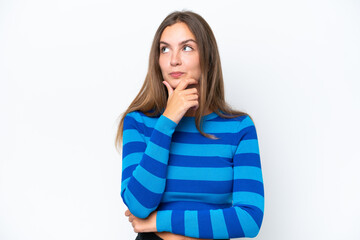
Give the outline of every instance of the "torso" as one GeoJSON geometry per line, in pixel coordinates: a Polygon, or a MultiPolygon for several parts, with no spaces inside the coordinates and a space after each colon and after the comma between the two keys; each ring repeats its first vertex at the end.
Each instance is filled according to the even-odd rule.
{"type": "MultiPolygon", "coordinates": [[[[199,133],[195,126],[195,120],[192,116],[185,117],[178,123],[177,127],[172,136],[171,145],[169,149],[169,156],[167,176],[171,183],[165,187],[171,187],[170,192],[165,189],[163,197],[165,201],[160,202],[158,210],[198,210],[221,209],[231,207],[233,184],[231,180],[233,179],[233,164],[232,159],[235,154],[237,145],[241,136],[240,131],[241,123],[245,117],[224,120],[217,116],[217,114],[207,110],[204,118],[203,131],[215,134],[219,139],[214,140],[206,138],[199,133]],[[221,182],[221,191],[206,184],[205,180],[221,182]],[[193,182],[188,193],[180,183],[185,180],[193,182]],[[208,194],[212,196],[212,201],[207,201],[206,194],[201,194],[204,189],[208,190],[208,194]],[[192,144],[196,146],[198,141],[201,148],[194,149],[186,146],[192,144]],[[199,175],[191,174],[196,166],[199,175]],[[182,168],[188,168],[189,172],[184,172],[182,168]],[[217,174],[206,174],[210,171],[217,174]],[[172,181],[176,178],[178,182],[172,181]],[[181,193],[181,195],[173,193],[181,193]],[[221,178],[216,177],[221,175],[221,178]]],[[[134,118],[138,119],[144,126],[145,143],[148,145],[157,119],[149,117],[144,114],[139,112],[134,118]]],[[[202,240],[199,238],[195,238],[168,232],[153,232],[160,238],[164,240],[202,240]]],[[[185,212],[181,213],[185,216],[185,212]]]]}

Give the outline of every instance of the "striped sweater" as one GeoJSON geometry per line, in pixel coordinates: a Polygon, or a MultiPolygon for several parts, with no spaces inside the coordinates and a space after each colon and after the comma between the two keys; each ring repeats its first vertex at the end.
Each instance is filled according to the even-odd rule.
{"type": "Polygon", "coordinates": [[[126,115],[124,119],[122,154],[122,172],[121,197],[131,213],[140,218],[145,218],[153,211],[157,210],[156,225],[158,232],[170,232],[190,237],[215,239],[249,237],[255,237],[258,233],[262,223],[264,208],[264,193],[263,182],[256,129],[251,119],[247,116],[228,119],[222,118],[214,112],[203,117],[203,131],[212,134],[219,138],[215,140],[202,136],[196,128],[195,123],[195,117],[188,117],[184,116],[178,124],[163,115],[155,117],[149,117],[139,111],[134,111],[126,115]]]}

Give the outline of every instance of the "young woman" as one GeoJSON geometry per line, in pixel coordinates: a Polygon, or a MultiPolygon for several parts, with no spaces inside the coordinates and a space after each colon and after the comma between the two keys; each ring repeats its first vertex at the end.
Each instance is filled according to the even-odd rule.
{"type": "Polygon", "coordinates": [[[141,90],[122,116],[115,141],[119,150],[122,140],[122,173],[121,196],[128,209],[125,213],[138,235],[136,239],[180,240],[197,239],[224,239],[246,237],[255,237],[258,233],[262,223],[264,208],[264,191],[257,136],[253,120],[245,113],[233,110],[225,101],[222,71],[216,40],[210,27],[202,17],[190,11],[176,11],[167,16],[157,30],[151,48],[148,72],[141,90]]]}

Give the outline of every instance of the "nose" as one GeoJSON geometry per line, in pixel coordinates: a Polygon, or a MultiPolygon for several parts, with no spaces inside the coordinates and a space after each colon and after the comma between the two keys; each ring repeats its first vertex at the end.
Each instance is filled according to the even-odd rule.
{"type": "Polygon", "coordinates": [[[174,66],[181,65],[181,58],[180,53],[176,52],[173,52],[172,56],[171,57],[170,62],[171,66],[174,66]]]}

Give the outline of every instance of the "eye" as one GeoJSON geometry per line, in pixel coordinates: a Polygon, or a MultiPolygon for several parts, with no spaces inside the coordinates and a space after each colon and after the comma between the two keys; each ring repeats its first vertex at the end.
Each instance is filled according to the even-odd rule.
{"type": "Polygon", "coordinates": [[[183,49],[186,51],[190,51],[194,49],[193,48],[187,45],[185,45],[183,49]]]}
{"type": "Polygon", "coordinates": [[[162,47],[161,49],[161,53],[165,53],[169,51],[167,47],[162,47]]]}

